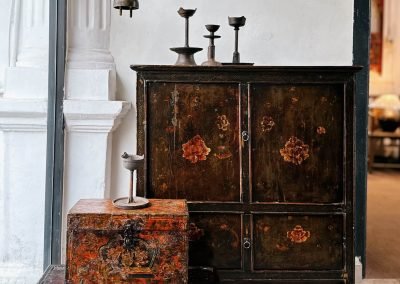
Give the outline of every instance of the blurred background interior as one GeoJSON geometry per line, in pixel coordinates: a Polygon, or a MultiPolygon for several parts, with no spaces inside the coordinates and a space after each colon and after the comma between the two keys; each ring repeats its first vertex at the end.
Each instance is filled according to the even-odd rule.
{"type": "Polygon", "coordinates": [[[400,59],[400,20],[400,2],[395,0],[371,0],[371,39],[370,62],[369,130],[368,181],[367,228],[367,267],[366,274],[367,278],[400,278],[400,248],[396,245],[400,230],[400,121],[400,59]]]}

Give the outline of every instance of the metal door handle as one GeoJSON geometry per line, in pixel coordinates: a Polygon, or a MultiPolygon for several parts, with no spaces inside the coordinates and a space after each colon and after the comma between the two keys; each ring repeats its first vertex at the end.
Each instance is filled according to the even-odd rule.
{"type": "Polygon", "coordinates": [[[244,238],[243,242],[243,246],[245,249],[249,249],[251,246],[251,242],[249,238],[244,238]]]}
{"type": "Polygon", "coordinates": [[[249,139],[250,138],[248,132],[247,131],[243,131],[242,133],[242,137],[243,141],[247,142],[249,139]]]}

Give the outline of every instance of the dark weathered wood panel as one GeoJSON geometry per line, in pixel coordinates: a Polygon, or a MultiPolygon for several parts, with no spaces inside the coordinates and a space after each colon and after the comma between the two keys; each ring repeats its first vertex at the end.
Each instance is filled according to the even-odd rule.
{"type": "MultiPolygon", "coordinates": [[[[240,230],[242,246],[241,251],[240,268],[233,262],[221,262],[223,267],[218,267],[211,253],[208,262],[203,258],[205,254],[198,256],[191,254],[190,261],[198,264],[206,271],[214,271],[213,275],[221,282],[248,283],[354,283],[353,229],[354,127],[354,74],[360,67],[274,67],[256,66],[252,67],[238,66],[211,67],[147,66],[132,66],[138,73],[137,95],[138,113],[138,153],[147,155],[144,171],[139,173],[140,191],[148,196],[163,197],[167,195],[153,188],[152,159],[160,153],[152,151],[153,137],[149,137],[154,129],[160,125],[151,121],[152,115],[160,109],[151,109],[150,88],[157,88],[161,95],[168,98],[176,85],[231,87],[238,90],[238,107],[232,103],[232,107],[239,110],[238,148],[239,180],[241,189],[240,196],[236,200],[227,199],[231,192],[221,191],[219,186],[213,187],[214,180],[209,176],[215,168],[207,167],[207,175],[197,175],[204,182],[207,193],[193,198],[188,188],[181,198],[190,198],[188,203],[191,216],[196,216],[206,231],[213,232],[206,243],[215,245],[214,239],[220,242],[219,236],[227,232],[219,232],[222,221],[215,222],[209,221],[214,216],[242,216],[242,224],[240,230]],[[255,229],[252,215],[261,214],[278,217],[290,215],[297,216],[319,216],[327,221],[332,216],[339,216],[343,228],[340,243],[343,248],[340,268],[312,268],[287,269],[283,266],[275,269],[253,269],[254,252],[258,249],[254,246],[255,238],[255,229]],[[269,163],[273,170],[268,173],[259,154],[252,150],[260,146],[259,151],[266,151],[261,140],[254,131],[260,131],[260,127],[269,127],[269,119],[262,121],[266,114],[262,114],[267,97],[273,99],[280,123],[289,127],[268,142],[270,146],[276,143],[276,153],[282,161],[275,160],[276,164],[269,163]],[[292,137],[293,125],[298,127],[300,118],[304,118],[308,126],[317,128],[318,139],[313,138],[314,132],[310,129],[299,131],[293,136],[308,146],[308,157],[303,156],[301,163],[294,164],[289,156],[286,162],[280,151],[292,137]],[[257,176],[262,177],[267,185],[273,183],[283,185],[284,192],[276,194],[265,191],[266,187],[255,188],[257,176]],[[300,93],[299,98],[284,94],[294,86],[300,93]],[[326,97],[327,107],[319,107],[317,102],[322,96],[326,97]],[[243,249],[244,238],[249,238],[252,245],[250,249],[243,249]],[[251,138],[247,141],[241,137],[244,131],[249,132],[251,138]],[[299,103],[298,110],[293,111],[290,107],[294,103],[299,103]],[[319,122],[325,122],[330,129],[324,126],[318,130],[319,122]],[[256,172],[254,163],[257,158],[259,164],[256,172]],[[277,181],[275,174],[279,171],[281,175],[277,181]],[[273,89],[273,98],[267,94],[273,89]],[[333,120],[329,121],[329,115],[334,116],[333,120]],[[261,121],[254,121],[261,116],[261,121]],[[213,190],[217,191],[213,197],[213,190]]],[[[216,119],[205,112],[201,119],[209,125],[216,119]]],[[[211,147],[205,143],[210,150],[204,163],[211,157],[211,147]]],[[[196,283],[211,283],[201,278],[196,283]]],[[[290,263],[299,260],[286,259],[290,263]]],[[[208,247],[208,252],[215,250],[208,247]]],[[[298,141],[293,138],[295,146],[298,141]]],[[[204,188],[198,187],[201,193],[204,188]]],[[[177,193],[172,191],[169,196],[177,193]]]]}
{"type": "Polygon", "coordinates": [[[342,215],[319,216],[279,215],[270,215],[258,214],[253,216],[254,236],[254,270],[281,270],[285,269],[294,270],[339,270],[344,268],[344,258],[343,235],[344,221],[342,215]]]}
{"type": "Polygon", "coordinates": [[[321,203],[339,203],[343,201],[343,160],[344,90],[343,85],[286,85],[252,84],[250,96],[251,104],[252,164],[252,184],[253,202],[298,202],[321,203]]]}
{"type": "Polygon", "coordinates": [[[151,195],[160,198],[185,198],[189,200],[216,201],[240,201],[240,167],[239,144],[239,86],[232,84],[203,84],[162,83],[158,84],[149,84],[147,91],[148,117],[148,129],[149,153],[148,166],[151,195]]]}
{"type": "Polygon", "coordinates": [[[189,244],[189,266],[198,266],[213,267],[217,269],[242,269],[242,237],[241,233],[242,223],[242,216],[239,214],[192,213],[190,217],[189,230],[190,241],[189,244]]]}

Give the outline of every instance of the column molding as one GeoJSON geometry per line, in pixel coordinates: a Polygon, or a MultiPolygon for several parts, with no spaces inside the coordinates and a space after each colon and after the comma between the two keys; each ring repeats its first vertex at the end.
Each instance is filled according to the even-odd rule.
{"type": "Polygon", "coordinates": [[[131,107],[131,103],[123,101],[91,101],[69,100],[64,100],[64,111],[65,123],[67,132],[97,133],[109,133],[118,127],[122,119],[127,113],[131,107]]]}

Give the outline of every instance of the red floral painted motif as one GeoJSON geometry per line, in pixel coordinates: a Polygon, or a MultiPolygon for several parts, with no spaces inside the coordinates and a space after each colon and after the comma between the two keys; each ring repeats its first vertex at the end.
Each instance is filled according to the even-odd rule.
{"type": "Polygon", "coordinates": [[[270,132],[275,125],[275,122],[274,122],[272,117],[268,116],[264,116],[262,119],[261,124],[261,129],[263,133],[268,132],[270,132]]]}
{"type": "Polygon", "coordinates": [[[311,235],[310,231],[305,231],[301,225],[296,225],[294,229],[292,231],[288,231],[287,233],[287,237],[294,243],[303,243],[307,241],[311,236],[311,235]]]}
{"type": "Polygon", "coordinates": [[[301,165],[309,156],[309,147],[308,145],[303,143],[303,141],[294,136],[292,136],[286,143],[284,147],[285,148],[280,149],[280,153],[281,155],[284,159],[284,161],[292,163],[296,165],[301,165]]]}
{"type": "Polygon", "coordinates": [[[216,153],[214,153],[214,156],[221,160],[229,158],[233,155],[232,154],[229,150],[227,146],[222,146],[224,145],[217,147],[216,153]]]}
{"type": "Polygon", "coordinates": [[[296,104],[299,100],[299,98],[297,97],[293,97],[291,98],[292,104],[296,104]]]}
{"type": "Polygon", "coordinates": [[[317,133],[320,135],[326,134],[326,129],[324,127],[320,126],[318,127],[317,128],[317,133]]]}
{"type": "Polygon", "coordinates": [[[207,147],[204,141],[201,137],[200,135],[196,135],[186,143],[182,145],[183,153],[183,157],[188,160],[192,163],[196,163],[199,161],[203,161],[207,159],[207,155],[210,153],[211,149],[207,147]]]}
{"type": "Polygon", "coordinates": [[[221,115],[217,117],[217,123],[218,129],[223,131],[227,131],[230,125],[230,123],[226,116],[227,115],[221,115]]]}

